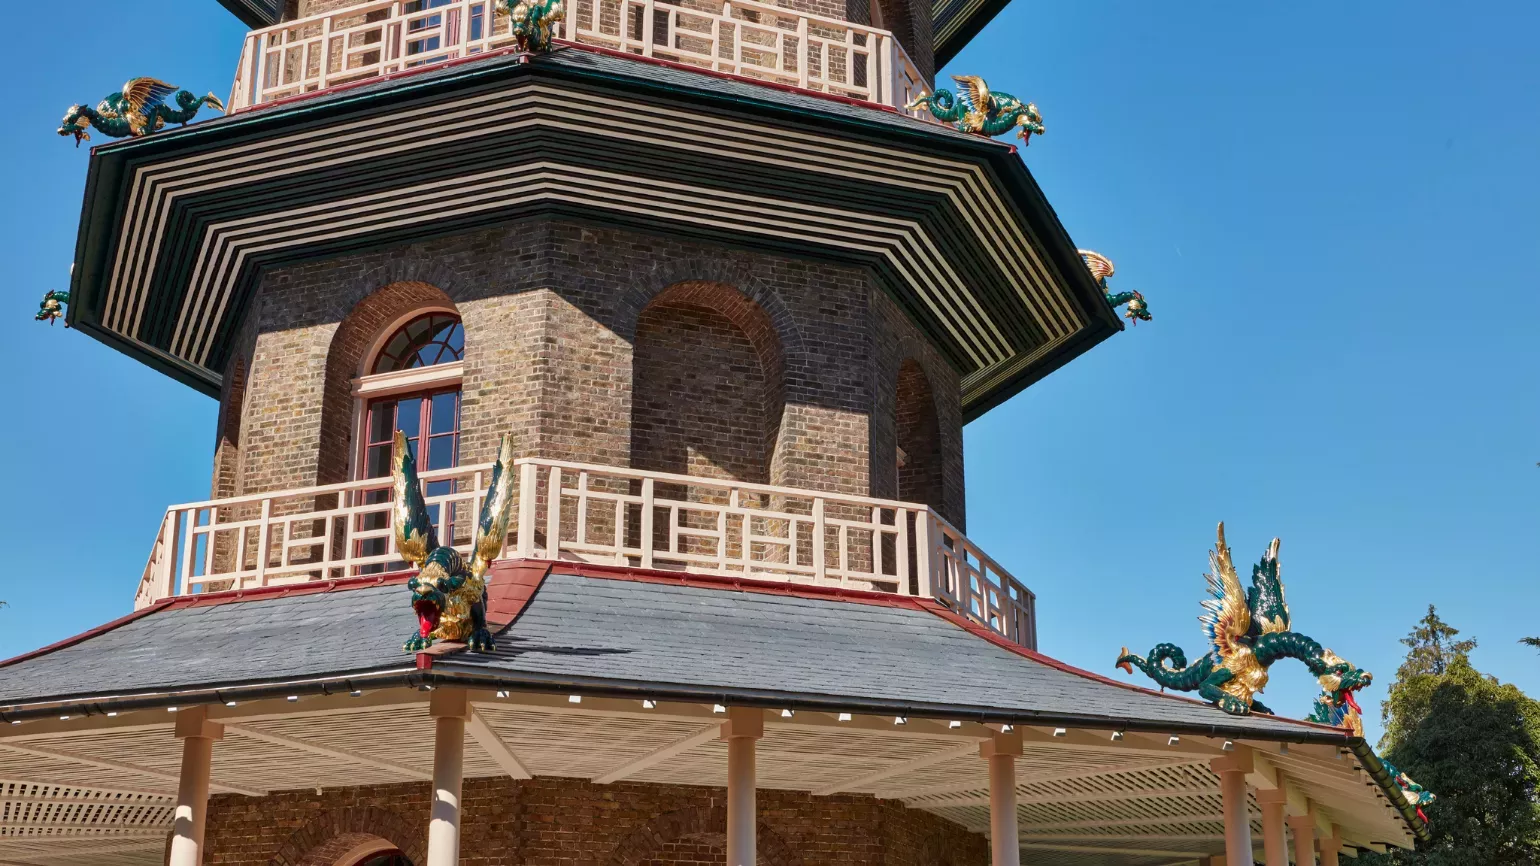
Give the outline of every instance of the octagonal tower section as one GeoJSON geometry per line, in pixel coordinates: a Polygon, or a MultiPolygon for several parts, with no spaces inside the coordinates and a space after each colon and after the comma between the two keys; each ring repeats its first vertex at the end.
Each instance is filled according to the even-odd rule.
{"type": "Polygon", "coordinates": [[[908,116],[893,106],[595,46],[562,43],[540,55],[498,49],[273,98],[252,87],[246,105],[215,121],[95,149],[72,290],[71,324],[221,401],[211,500],[169,508],[137,595],[141,605],[169,596],[385,574],[402,567],[390,541],[388,451],[395,430],[406,432],[423,470],[441,537],[466,546],[500,436],[512,435],[521,479],[508,554],[929,596],[1028,647],[1036,644],[1032,592],[966,537],[962,426],[1121,327],[1013,146],[908,116]]]}

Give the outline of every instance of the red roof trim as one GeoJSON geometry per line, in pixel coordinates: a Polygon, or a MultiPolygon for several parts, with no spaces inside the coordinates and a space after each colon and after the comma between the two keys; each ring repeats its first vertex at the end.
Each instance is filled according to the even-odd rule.
{"type": "Polygon", "coordinates": [[[387,574],[289,584],[174,597],[168,601],[173,608],[202,607],[246,601],[262,600],[268,598],[307,595],[391,585],[405,584],[416,572],[412,571],[387,574]]]}
{"type": "Polygon", "coordinates": [[[172,599],[163,599],[143,608],[77,635],[63,639],[47,646],[0,661],[0,667],[4,667],[47,654],[101,635],[133,621],[156,612],[170,605],[172,599]]]}

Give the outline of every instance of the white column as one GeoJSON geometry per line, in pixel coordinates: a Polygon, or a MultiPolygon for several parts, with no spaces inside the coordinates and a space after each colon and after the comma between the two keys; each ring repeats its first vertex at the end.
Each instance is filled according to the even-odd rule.
{"type": "Polygon", "coordinates": [[[213,743],[223,737],[223,726],[207,721],[207,708],[195,707],[180,711],[176,720],[175,735],[184,742],[172,838],[168,862],[169,866],[201,866],[210,782],[210,772],[213,743]]]}
{"type": "Polygon", "coordinates": [[[438,689],[431,694],[430,711],[435,721],[435,733],[433,778],[434,794],[431,808],[426,866],[458,866],[465,729],[470,710],[467,693],[461,689],[438,689]]]}
{"type": "Polygon", "coordinates": [[[1285,830],[1285,813],[1287,805],[1287,793],[1282,787],[1273,789],[1258,791],[1256,797],[1262,813],[1264,853],[1266,866],[1288,866],[1289,861],[1285,830]]]}
{"type": "Polygon", "coordinates": [[[1211,760],[1211,767],[1219,777],[1223,803],[1227,866],[1254,866],[1249,817],[1247,806],[1247,788],[1246,777],[1254,768],[1251,752],[1238,747],[1232,754],[1211,760]]]}
{"type": "Polygon", "coordinates": [[[1339,854],[1344,844],[1339,829],[1334,826],[1332,836],[1320,839],[1320,866],[1339,866],[1339,854]]]}
{"type": "Polygon", "coordinates": [[[757,708],[735,707],[729,709],[728,720],[722,725],[721,738],[728,743],[727,817],[726,840],[728,866],[755,866],[757,846],[756,831],[757,819],[756,796],[756,741],[763,736],[763,711],[757,708]]]}
{"type": "Polygon", "coordinates": [[[1296,866],[1316,866],[1315,829],[1315,817],[1313,814],[1291,816],[1286,820],[1291,832],[1296,866]]]}
{"type": "Polygon", "coordinates": [[[1016,758],[1022,754],[1022,739],[1019,732],[996,733],[991,739],[980,744],[980,756],[988,761],[990,788],[990,833],[992,866],[1020,866],[1020,846],[1016,794],[1016,758]]]}

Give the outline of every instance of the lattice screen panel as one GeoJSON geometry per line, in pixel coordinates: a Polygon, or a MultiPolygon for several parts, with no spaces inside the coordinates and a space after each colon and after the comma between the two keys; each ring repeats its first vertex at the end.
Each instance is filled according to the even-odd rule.
{"type": "MultiPolygon", "coordinates": [[[[0,740],[0,776],[23,778],[41,783],[68,786],[90,786],[171,793],[176,786],[173,782],[131,771],[103,768],[63,758],[44,757],[16,752],[4,748],[4,743],[0,740]]],[[[76,741],[70,741],[69,745],[73,747],[76,741]]]]}

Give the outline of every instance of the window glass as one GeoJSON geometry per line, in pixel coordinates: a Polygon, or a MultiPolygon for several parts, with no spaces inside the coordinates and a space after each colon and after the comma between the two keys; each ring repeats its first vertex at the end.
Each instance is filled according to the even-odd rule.
{"type": "Polygon", "coordinates": [[[380,373],[417,368],[458,361],[463,358],[464,338],[463,326],[456,315],[445,313],[433,313],[414,319],[403,326],[387,340],[372,368],[371,373],[380,373]]]}

